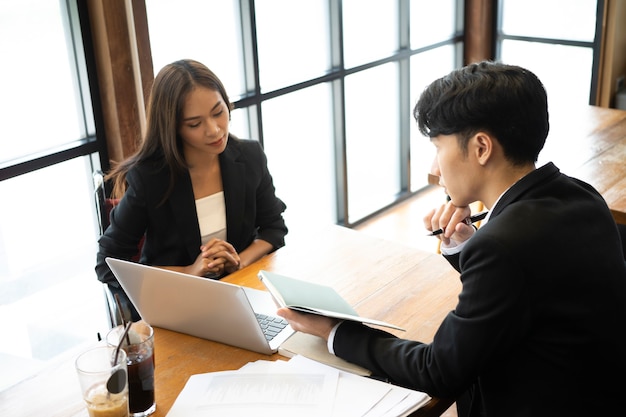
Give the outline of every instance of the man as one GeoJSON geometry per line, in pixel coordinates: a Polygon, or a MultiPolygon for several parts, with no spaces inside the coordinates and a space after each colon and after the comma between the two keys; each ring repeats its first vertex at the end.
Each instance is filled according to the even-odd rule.
{"type": "Polygon", "coordinates": [[[437,152],[432,168],[451,201],[425,217],[427,230],[441,229],[442,253],[461,274],[462,288],[456,308],[447,315],[430,344],[400,339],[385,332],[352,322],[341,322],[280,308],[279,313],[297,330],[317,335],[327,340],[331,353],[369,369],[376,375],[387,377],[391,382],[427,392],[432,396],[456,399],[459,416],[579,416],[623,414],[626,385],[626,268],[615,223],[602,197],[589,185],[564,175],[551,162],[537,169],[535,165],[549,130],[546,92],[538,78],[527,69],[486,61],[459,69],[432,83],[421,96],[413,112],[422,133],[430,138],[437,152]],[[470,215],[469,203],[481,201],[491,211],[478,231],[463,221],[470,215]]]}

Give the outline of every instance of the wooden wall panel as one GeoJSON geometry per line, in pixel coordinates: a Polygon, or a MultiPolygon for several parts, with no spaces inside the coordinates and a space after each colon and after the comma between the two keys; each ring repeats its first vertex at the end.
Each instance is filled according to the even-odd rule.
{"type": "Polygon", "coordinates": [[[465,41],[464,60],[466,65],[472,63],[494,58],[495,54],[494,47],[494,39],[493,28],[495,27],[494,22],[495,0],[465,0],[465,41]]]}
{"type": "Polygon", "coordinates": [[[614,107],[615,103],[616,83],[617,77],[626,76],[626,24],[626,3],[622,0],[605,0],[605,11],[603,21],[602,47],[598,87],[597,105],[604,107],[614,107]]]}
{"type": "Polygon", "coordinates": [[[149,53],[140,57],[138,47],[149,43],[147,36],[147,23],[144,23],[145,31],[136,36],[134,15],[137,14],[140,20],[146,21],[144,1],[131,0],[88,0],[90,22],[92,29],[97,70],[101,95],[108,153],[111,161],[120,161],[134,152],[141,141],[145,125],[145,95],[147,94],[146,83],[152,84],[152,61],[149,53]]]}

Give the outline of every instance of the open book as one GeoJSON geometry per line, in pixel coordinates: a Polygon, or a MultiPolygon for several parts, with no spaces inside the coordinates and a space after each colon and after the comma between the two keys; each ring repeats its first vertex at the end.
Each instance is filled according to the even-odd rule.
{"type": "Polygon", "coordinates": [[[292,278],[262,270],[258,274],[259,278],[271,294],[278,306],[309,313],[317,314],[338,319],[355,321],[405,331],[401,327],[381,321],[362,317],[332,288],[328,286],[292,278]]]}

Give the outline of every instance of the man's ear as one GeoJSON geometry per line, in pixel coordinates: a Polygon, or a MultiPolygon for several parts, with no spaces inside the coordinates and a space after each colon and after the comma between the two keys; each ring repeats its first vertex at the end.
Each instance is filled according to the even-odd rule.
{"type": "Polygon", "coordinates": [[[494,151],[494,145],[493,138],[488,134],[484,132],[478,132],[471,138],[470,142],[472,146],[472,151],[478,163],[482,165],[486,164],[492,156],[494,151]]]}

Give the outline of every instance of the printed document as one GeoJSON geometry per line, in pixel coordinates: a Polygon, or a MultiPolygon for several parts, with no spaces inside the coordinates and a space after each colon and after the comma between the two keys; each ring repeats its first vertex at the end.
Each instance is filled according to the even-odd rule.
{"type": "Polygon", "coordinates": [[[426,403],[430,397],[424,393],[399,387],[380,381],[342,371],[301,356],[296,356],[288,361],[258,361],[250,363],[236,371],[226,371],[192,375],[166,417],[220,416],[225,417],[253,416],[267,417],[296,416],[309,417],[330,416],[353,417],[392,417],[404,416],[426,403]]]}

